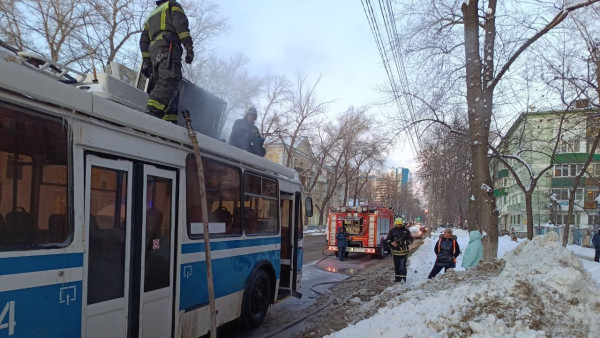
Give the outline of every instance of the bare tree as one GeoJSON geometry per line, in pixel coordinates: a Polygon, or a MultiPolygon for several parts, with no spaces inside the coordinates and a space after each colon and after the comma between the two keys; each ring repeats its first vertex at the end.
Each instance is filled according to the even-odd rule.
{"type": "Polygon", "coordinates": [[[363,178],[363,186],[369,174],[376,166],[382,166],[387,154],[387,150],[392,142],[387,133],[382,134],[377,124],[372,123],[372,118],[367,115],[368,111],[366,107],[356,108],[350,107],[345,114],[354,114],[357,123],[353,137],[353,142],[350,146],[349,152],[345,153],[346,159],[344,159],[345,165],[343,169],[343,181],[344,191],[343,204],[348,206],[351,185],[355,184],[355,189],[354,196],[360,191],[359,182],[361,173],[364,173],[366,167],[370,167],[366,171],[367,177],[363,178]]]}
{"type": "Polygon", "coordinates": [[[89,52],[83,45],[82,30],[85,25],[84,18],[86,13],[84,4],[76,0],[17,0],[8,2],[0,6],[2,19],[0,25],[3,36],[10,43],[14,43],[21,49],[28,49],[46,55],[53,61],[60,61],[67,65],[88,56],[89,52]]]}
{"type": "Polygon", "coordinates": [[[303,76],[298,74],[295,87],[293,91],[290,113],[285,115],[285,119],[281,124],[288,127],[279,134],[281,141],[287,152],[287,158],[284,165],[290,168],[293,155],[293,150],[299,140],[303,137],[307,137],[311,132],[315,130],[322,117],[326,107],[329,102],[318,98],[317,91],[317,87],[321,80],[321,75],[312,83],[307,83],[307,75],[303,76]]]}
{"type": "Polygon", "coordinates": [[[270,75],[265,78],[261,98],[259,99],[262,116],[260,120],[260,125],[259,129],[265,138],[265,147],[281,139],[287,127],[284,123],[286,115],[291,113],[292,92],[291,88],[291,84],[287,78],[282,75],[276,76],[270,75]]]}
{"type": "Polygon", "coordinates": [[[18,0],[8,0],[0,2],[0,37],[8,43],[15,46],[18,50],[24,50],[28,46],[34,46],[33,38],[23,33],[30,28],[25,19],[25,13],[18,8],[17,4],[18,0]]]}
{"type": "MultiPolygon", "coordinates": [[[[104,65],[116,60],[131,68],[136,68],[140,61],[137,35],[140,31],[146,16],[155,6],[154,1],[141,0],[8,0],[0,2],[0,37],[22,50],[31,50],[67,65],[77,63],[82,70],[90,69],[87,59],[91,54],[104,65]]],[[[218,6],[210,0],[195,1],[183,0],[182,4],[190,21],[190,30],[196,46],[198,59],[203,60],[206,42],[211,38],[225,31],[227,27],[225,20],[218,15],[218,6]]]]}
{"type": "Polygon", "coordinates": [[[130,66],[137,66],[139,53],[136,39],[131,38],[140,33],[143,25],[143,9],[145,4],[145,0],[86,0],[84,1],[88,6],[89,15],[82,17],[83,22],[89,26],[84,29],[88,43],[93,44],[97,60],[103,65],[107,65],[111,62],[117,60],[123,64],[130,66]],[[120,53],[121,49],[130,48],[129,52],[120,53]],[[131,54],[137,56],[133,58],[131,54]]]}
{"type": "Polygon", "coordinates": [[[331,200],[339,191],[340,186],[343,182],[344,168],[358,155],[352,151],[354,146],[360,139],[359,133],[356,132],[356,127],[367,121],[364,110],[358,110],[353,107],[350,107],[333,121],[325,125],[319,132],[315,133],[314,145],[317,153],[315,162],[313,168],[315,174],[308,187],[309,191],[313,191],[318,183],[320,175],[325,171],[328,175],[324,195],[319,197],[320,201],[316,206],[319,213],[319,224],[322,224],[324,215],[331,200]]]}
{"type": "Polygon", "coordinates": [[[436,77],[433,90],[427,90],[429,99],[422,99],[434,108],[444,104],[445,100],[430,100],[439,98],[446,99],[455,94],[456,84],[462,79],[464,86],[462,92],[466,100],[466,113],[468,121],[468,137],[472,163],[469,206],[469,224],[479,224],[488,234],[483,243],[486,258],[496,258],[498,234],[496,207],[489,167],[490,126],[494,120],[493,111],[497,104],[494,95],[502,80],[511,76],[509,70],[533,44],[557,26],[574,11],[591,5],[599,1],[594,0],[559,6],[542,1],[524,4],[519,2],[502,3],[500,7],[497,0],[481,1],[474,0],[462,2],[461,11],[457,11],[458,1],[431,1],[427,3],[409,3],[402,9],[399,20],[407,29],[402,30],[406,39],[403,51],[411,55],[413,69],[427,77],[419,68],[430,71],[432,63],[440,67],[440,71],[431,73],[436,77]],[[511,13],[507,15],[500,14],[499,10],[511,13]],[[438,79],[439,74],[450,76],[438,79]],[[497,25],[497,19],[503,20],[497,25]],[[464,54],[457,53],[462,49],[464,54]]]}
{"type": "Polygon", "coordinates": [[[221,118],[220,125],[226,125],[226,122],[231,122],[239,116],[232,116],[236,112],[242,116],[244,110],[253,102],[258,100],[260,96],[263,79],[250,76],[247,71],[247,66],[248,60],[242,53],[238,53],[226,60],[221,59],[214,55],[210,55],[204,64],[194,66],[195,71],[188,72],[189,80],[212,93],[226,102],[227,106],[225,111],[221,118]]]}
{"type": "MultiPolygon", "coordinates": [[[[465,225],[466,215],[469,196],[469,190],[464,188],[469,185],[471,173],[471,165],[470,156],[467,146],[468,142],[465,137],[466,133],[466,124],[457,119],[450,125],[451,129],[441,126],[432,126],[424,137],[418,158],[419,162],[419,169],[416,176],[424,183],[424,189],[429,192],[429,200],[428,204],[430,215],[429,220],[433,219],[440,220],[442,224],[454,224],[465,225]]],[[[479,227],[475,224],[468,224],[474,229],[479,227]]]]}

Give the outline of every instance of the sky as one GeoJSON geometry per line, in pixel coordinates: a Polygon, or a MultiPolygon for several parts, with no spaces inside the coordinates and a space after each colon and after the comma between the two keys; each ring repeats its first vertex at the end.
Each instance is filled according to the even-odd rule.
{"type": "MultiPolygon", "coordinates": [[[[219,14],[228,19],[229,32],[214,39],[210,44],[217,54],[225,58],[240,52],[249,58],[248,71],[251,76],[263,76],[267,74],[284,74],[292,81],[296,79],[297,74],[308,75],[308,79],[314,81],[322,73],[322,80],[318,88],[321,98],[327,101],[335,100],[330,106],[330,115],[334,116],[343,112],[351,105],[356,106],[370,105],[379,102],[380,98],[375,88],[388,80],[366,16],[360,1],[334,0],[313,0],[297,1],[265,0],[244,1],[240,0],[218,0],[219,14]]],[[[391,167],[395,166],[408,167],[413,173],[416,167],[410,146],[400,143],[391,155],[387,165],[391,167]]],[[[371,110],[374,114],[381,114],[380,108],[376,107],[371,110]]]]}
{"type": "MultiPolygon", "coordinates": [[[[426,278],[435,260],[433,248],[438,238],[426,238],[423,245],[409,257],[407,284],[394,284],[377,296],[385,305],[374,315],[326,337],[440,337],[457,336],[490,337],[596,336],[600,329],[600,263],[593,262],[594,249],[577,246],[561,247],[555,231],[545,235],[536,237],[531,241],[523,239],[513,243],[508,235],[499,238],[498,256],[506,261],[505,267],[492,262],[466,271],[461,267],[462,255],[457,258],[457,267],[454,271],[442,272],[431,281],[426,278]],[[500,268],[500,272],[497,276],[489,271],[500,268]]],[[[467,230],[454,230],[463,253],[469,242],[467,230]]],[[[355,301],[359,312],[362,302],[358,297],[355,301]]],[[[371,299],[368,303],[380,303],[371,299]]]]}

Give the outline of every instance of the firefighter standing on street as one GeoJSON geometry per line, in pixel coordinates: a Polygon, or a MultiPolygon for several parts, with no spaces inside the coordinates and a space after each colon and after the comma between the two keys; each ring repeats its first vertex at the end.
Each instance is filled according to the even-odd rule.
{"type": "Polygon", "coordinates": [[[388,247],[390,247],[393,258],[395,271],[395,282],[406,282],[407,269],[406,267],[407,259],[409,252],[409,246],[413,241],[413,239],[410,230],[404,226],[404,222],[402,218],[396,218],[394,222],[395,227],[390,230],[386,239],[388,247]]]}
{"type": "Polygon", "coordinates": [[[143,75],[154,80],[154,86],[149,94],[146,113],[177,124],[177,111],[169,108],[169,100],[173,97],[182,78],[181,67],[181,61],[183,53],[182,44],[186,51],[185,62],[189,64],[193,61],[194,56],[192,40],[190,36],[188,20],[180,4],[174,1],[156,1],[157,6],[149,15],[144,25],[140,40],[140,47],[143,59],[141,71],[143,75]]]}

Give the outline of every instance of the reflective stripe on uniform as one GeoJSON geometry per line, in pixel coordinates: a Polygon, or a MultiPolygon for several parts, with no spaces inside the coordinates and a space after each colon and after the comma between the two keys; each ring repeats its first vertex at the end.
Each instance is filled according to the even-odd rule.
{"type": "MultiPolygon", "coordinates": [[[[145,29],[149,32],[150,36],[151,36],[149,21],[156,15],[161,14],[160,23],[160,31],[166,31],[166,22],[167,12],[169,9],[169,0],[154,9],[148,16],[144,25],[145,29]]],[[[162,34],[158,34],[158,36],[151,41],[151,46],[157,41],[162,39],[162,34]]]]}
{"type": "Polygon", "coordinates": [[[142,52],[142,57],[144,58],[148,58],[152,55],[148,52],[142,52]]]}
{"type": "Polygon", "coordinates": [[[166,106],[157,101],[152,99],[149,99],[147,102],[147,106],[150,106],[157,109],[161,111],[165,111],[166,106]]]}
{"type": "Polygon", "coordinates": [[[178,34],[180,40],[184,40],[183,39],[190,36],[190,32],[188,31],[184,32],[178,34]]]}
{"type": "Polygon", "coordinates": [[[167,5],[163,9],[161,13],[161,19],[160,30],[162,31],[166,30],[166,21],[168,6],[169,2],[164,3],[167,5]]]}
{"type": "Polygon", "coordinates": [[[168,121],[177,121],[178,119],[178,115],[172,114],[166,114],[163,116],[163,120],[168,121]]]}
{"type": "Polygon", "coordinates": [[[162,40],[162,34],[159,34],[155,39],[151,41],[150,45],[152,46],[154,43],[160,40],[162,40]]]}
{"type": "Polygon", "coordinates": [[[168,1],[156,7],[148,16],[146,20],[146,23],[148,23],[149,19],[159,12],[164,11],[165,7],[168,7],[169,3],[168,1]]]}
{"type": "Polygon", "coordinates": [[[182,8],[177,6],[175,6],[171,8],[172,13],[173,11],[177,11],[182,13],[185,14],[182,8]]]}

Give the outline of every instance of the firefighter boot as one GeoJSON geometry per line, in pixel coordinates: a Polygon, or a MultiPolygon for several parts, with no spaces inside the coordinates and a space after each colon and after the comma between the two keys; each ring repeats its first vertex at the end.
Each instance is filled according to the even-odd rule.
{"type": "Polygon", "coordinates": [[[151,105],[147,105],[145,113],[152,116],[162,119],[165,114],[164,111],[161,110],[151,105]]]}

